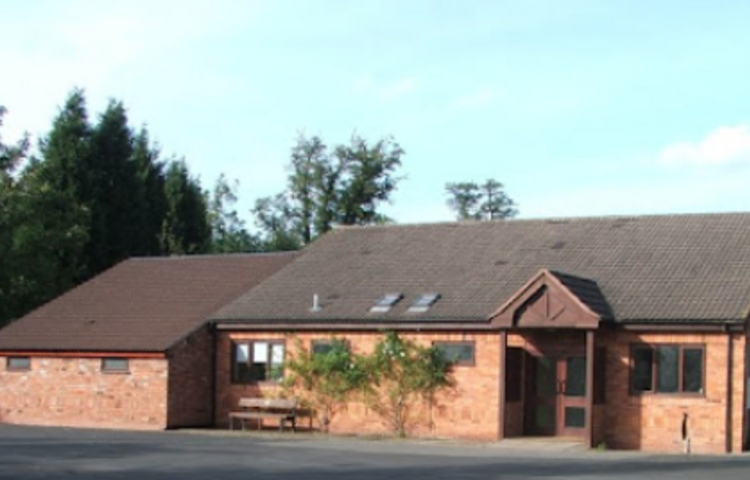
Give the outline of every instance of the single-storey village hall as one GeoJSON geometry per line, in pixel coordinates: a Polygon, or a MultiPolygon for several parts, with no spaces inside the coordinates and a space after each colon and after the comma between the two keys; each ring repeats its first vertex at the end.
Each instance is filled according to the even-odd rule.
{"type": "MultiPolygon", "coordinates": [[[[338,228],[298,252],[288,253],[129,259],[0,330],[0,423],[152,429],[201,426],[228,428],[228,415],[243,397],[277,397],[282,391],[273,373],[300,341],[306,346],[341,338],[353,352],[368,353],[386,330],[424,345],[434,345],[454,355],[453,388],[439,393],[428,422],[417,422],[409,433],[414,436],[495,441],[513,437],[544,436],[572,438],[592,447],[702,453],[739,452],[748,448],[750,272],[750,214],[738,213],[448,223],[338,228]]],[[[352,401],[331,421],[331,433],[385,434],[390,428],[363,403],[352,401]]]]}

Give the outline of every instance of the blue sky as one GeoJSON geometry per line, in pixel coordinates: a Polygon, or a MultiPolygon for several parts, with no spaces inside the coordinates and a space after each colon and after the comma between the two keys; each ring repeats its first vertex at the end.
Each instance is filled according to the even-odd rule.
{"type": "Polygon", "coordinates": [[[371,139],[391,134],[404,147],[403,180],[386,212],[400,222],[442,221],[454,218],[445,205],[445,182],[497,178],[518,203],[522,217],[536,217],[750,210],[750,23],[750,1],[460,0],[266,0],[166,1],[0,0],[4,39],[0,45],[0,102],[10,110],[2,134],[7,140],[27,131],[36,136],[45,132],[69,91],[76,85],[86,90],[91,112],[100,112],[112,96],[125,102],[133,125],[146,123],[166,155],[182,155],[208,188],[222,172],[240,181],[241,210],[246,211],[256,198],[283,190],[289,153],[299,132],[321,135],[329,144],[346,142],[353,131],[371,139]]]}

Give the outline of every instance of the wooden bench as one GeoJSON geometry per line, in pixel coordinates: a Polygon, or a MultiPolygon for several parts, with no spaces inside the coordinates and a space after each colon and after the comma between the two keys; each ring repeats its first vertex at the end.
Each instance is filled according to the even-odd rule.
{"type": "Polygon", "coordinates": [[[229,413],[229,426],[230,430],[234,429],[235,419],[240,421],[243,431],[247,420],[256,420],[258,431],[262,426],[262,422],[264,418],[278,419],[279,423],[279,430],[283,431],[286,422],[290,422],[293,431],[296,431],[297,403],[296,399],[243,398],[241,398],[238,403],[239,411],[233,411],[229,413]]]}

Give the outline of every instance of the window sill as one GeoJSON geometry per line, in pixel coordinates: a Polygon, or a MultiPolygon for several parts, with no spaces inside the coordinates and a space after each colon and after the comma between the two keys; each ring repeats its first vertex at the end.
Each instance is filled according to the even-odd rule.
{"type": "Polygon", "coordinates": [[[630,394],[631,397],[643,397],[650,398],[648,397],[671,398],[691,398],[702,399],[706,398],[705,392],[650,392],[652,391],[637,392],[631,391],[630,394]]]}

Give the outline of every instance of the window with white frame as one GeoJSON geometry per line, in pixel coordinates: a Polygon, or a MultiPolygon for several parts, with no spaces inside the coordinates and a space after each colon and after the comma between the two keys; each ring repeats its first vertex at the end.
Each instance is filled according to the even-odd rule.
{"type": "Polygon", "coordinates": [[[233,344],[232,359],[232,382],[242,384],[256,383],[264,381],[279,381],[283,376],[283,364],[285,347],[283,341],[251,341],[249,342],[237,342],[233,344]]]}

